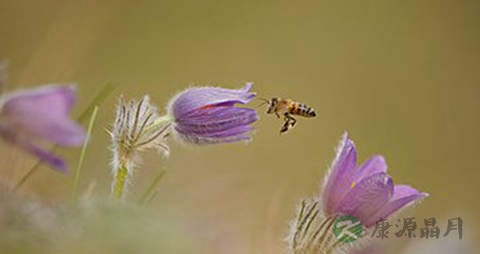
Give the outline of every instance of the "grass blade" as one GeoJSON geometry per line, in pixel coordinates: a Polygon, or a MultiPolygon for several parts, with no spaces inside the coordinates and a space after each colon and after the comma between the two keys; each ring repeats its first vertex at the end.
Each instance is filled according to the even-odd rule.
{"type": "Polygon", "coordinates": [[[158,192],[156,189],[151,196],[144,204],[144,206],[148,206],[152,201],[153,203],[153,200],[157,197],[158,193],[158,192]]]}
{"type": "Polygon", "coordinates": [[[164,170],[160,172],[160,174],[155,177],[153,181],[149,186],[145,192],[141,197],[139,201],[139,204],[143,205],[149,196],[153,196],[152,197],[151,198],[152,200],[155,195],[156,194],[152,195],[152,193],[158,184],[165,174],[167,172],[164,170]]]}
{"type": "Polygon", "coordinates": [[[87,120],[88,116],[90,116],[96,106],[100,107],[108,96],[112,94],[116,87],[115,83],[109,81],[95,97],[89,105],[81,114],[78,118],[78,122],[83,123],[87,120]]]}
{"type": "Polygon", "coordinates": [[[88,127],[87,132],[87,139],[83,144],[80,156],[75,173],[74,181],[72,191],[71,197],[72,201],[76,200],[77,191],[80,177],[80,172],[83,165],[84,164],[85,156],[88,144],[90,140],[93,128],[96,118],[98,110],[98,106],[95,106],[92,113],[88,127]]]}

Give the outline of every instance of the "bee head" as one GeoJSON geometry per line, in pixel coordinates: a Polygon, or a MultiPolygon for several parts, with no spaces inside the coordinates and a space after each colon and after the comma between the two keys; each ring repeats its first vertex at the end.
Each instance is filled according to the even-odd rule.
{"type": "Polygon", "coordinates": [[[276,110],[276,108],[278,104],[278,98],[272,98],[269,102],[269,106],[267,112],[269,114],[271,114],[275,112],[276,110]]]}

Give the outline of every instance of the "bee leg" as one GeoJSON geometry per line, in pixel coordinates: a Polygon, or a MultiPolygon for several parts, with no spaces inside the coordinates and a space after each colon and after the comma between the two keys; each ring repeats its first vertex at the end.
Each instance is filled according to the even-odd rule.
{"type": "Polygon", "coordinates": [[[285,112],[284,115],[284,121],[285,121],[283,126],[282,127],[280,131],[281,134],[284,133],[289,130],[289,128],[294,126],[296,122],[296,120],[287,112],[285,112]]]}
{"type": "Polygon", "coordinates": [[[280,114],[279,116],[278,112],[275,112],[275,116],[276,115],[279,120],[280,118],[280,114]]]}
{"type": "Polygon", "coordinates": [[[289,121],[290,126],[293,127],[294,127],[296,123],[296,119],[291,116],[287,111],[284,115],[285,117],[285,119],[288,123],[289,121]]]}
{"type": "Polygon", "coordinates": [[[290,116],[291,123],[291,127],[294,127],[297,121],[296,120],[296,119],[290,116]]]}
{"type": "Polygon", "coordinates": [[[280,131],[280,134],[285,133],[287,131],[288,131],[290,125],[290,121],[288,120],[286,120],[280,131]]]}

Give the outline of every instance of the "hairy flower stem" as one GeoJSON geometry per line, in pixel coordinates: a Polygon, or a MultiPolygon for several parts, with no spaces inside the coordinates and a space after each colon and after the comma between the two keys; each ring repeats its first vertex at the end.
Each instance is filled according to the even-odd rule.
{"type": "Polygon", "coordinates": [[[112,190],[113,192],[113,196],[117,199],[122,199],[126,188],[127,179],[128,175],[128,170],[125,163],[121,163],[116,171],[115,170],[116,174],[114,177],[114,185],[112,190]]]}

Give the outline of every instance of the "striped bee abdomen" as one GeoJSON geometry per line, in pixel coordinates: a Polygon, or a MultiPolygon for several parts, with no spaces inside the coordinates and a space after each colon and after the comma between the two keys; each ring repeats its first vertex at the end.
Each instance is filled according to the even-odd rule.
{"type": "Polygon", "coordinates": [[[299,103],[292,103],[291,107],[290,108],[289,113],[293,115],[297,115],[305,117],[315,117],[316,115],[314,109],[307,105],[299,103]]]}

